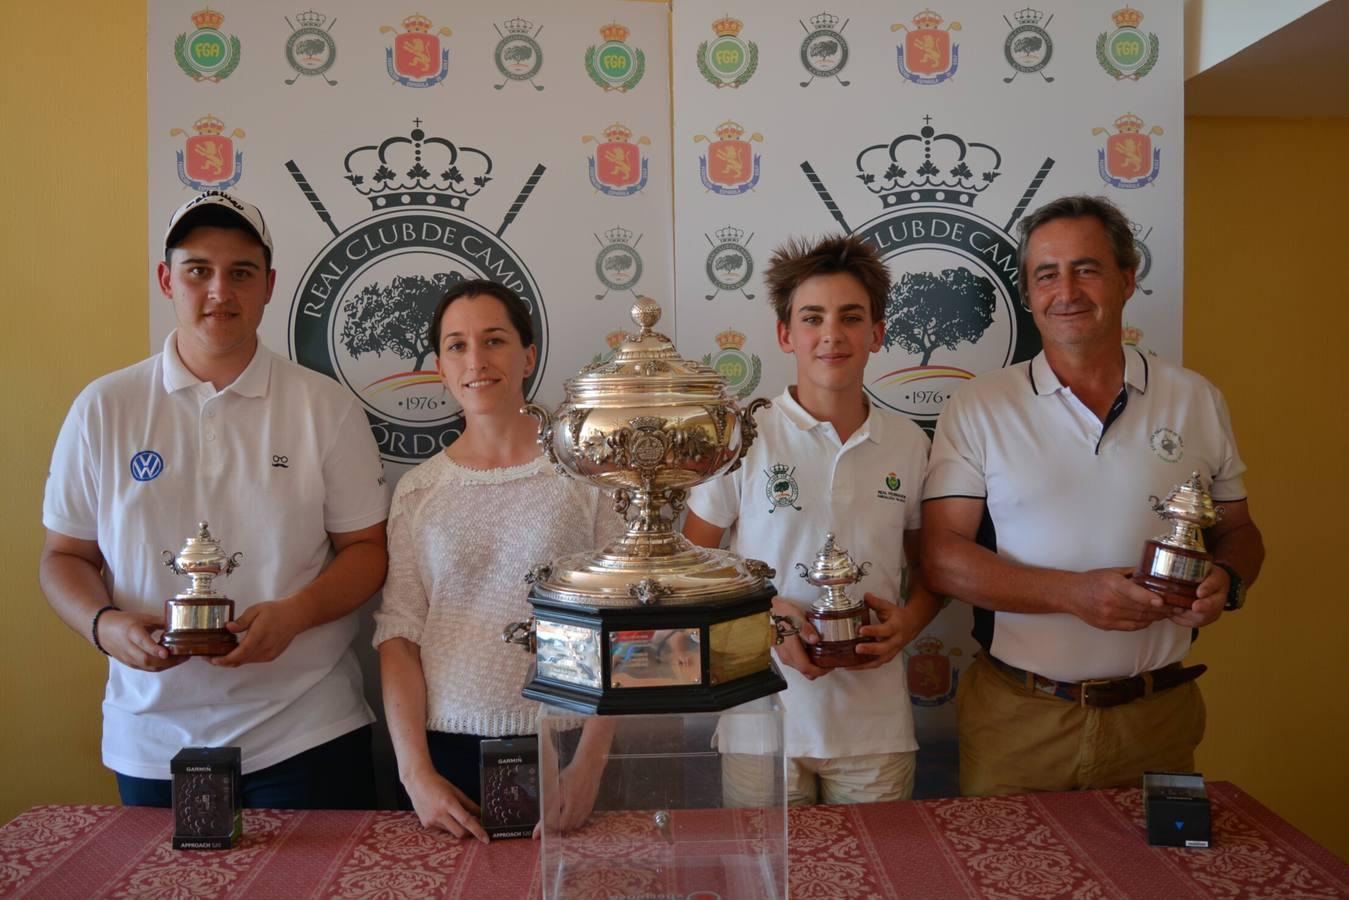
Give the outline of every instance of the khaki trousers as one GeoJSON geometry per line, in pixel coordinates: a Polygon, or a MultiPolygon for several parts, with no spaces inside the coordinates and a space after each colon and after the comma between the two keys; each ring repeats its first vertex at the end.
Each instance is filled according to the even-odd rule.
{"type": "Polygon", "coordinates": [[[1140,786],[1144,771],[1192,771],[1195,750],[1205,731],[1205,707],[1197,684],[1193,681],[1123,705],[1106,708],[1085,707],[1032,689],[996,668],[981,653],[961,678],[957,693],[961,792],[968,796],[1140,786]]]}
{"type": "MultiPolygon", "coordinates": [[[[916,751],[842,757],[829,759],[801,757],[788,759],[786,793],[790,805],[818,803],[836,804],[908,800],[913,793],[916,751]]],[[[777,780],[775,757],[733,753],[722,756],[723,797],[726,805],[734,807],[755,807],[764,805],[771,799],[772,787],[777,780]]]]}

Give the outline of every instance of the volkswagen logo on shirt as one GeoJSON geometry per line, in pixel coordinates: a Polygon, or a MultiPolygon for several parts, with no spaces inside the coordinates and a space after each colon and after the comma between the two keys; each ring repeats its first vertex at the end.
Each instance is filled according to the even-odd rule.
{"type": "Polygon", "coordinates": [[[134,455],[130,462],[130,473],[137,482],[146,482],[152,480],[162,473],[164,466],[163,458],[158,452],[151,450],[142,450],[134,455]]]}

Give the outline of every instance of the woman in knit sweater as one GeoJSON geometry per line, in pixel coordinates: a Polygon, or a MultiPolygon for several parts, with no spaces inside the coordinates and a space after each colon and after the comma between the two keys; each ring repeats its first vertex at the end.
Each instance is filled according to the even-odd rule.
{"type": "MultiPolygon", "coordinates": [[[[622,527],[594,487],[555,475],[540,453],[535,420],[521,413],[524,383],[538,363],[528,308],[512,291],[491,281],[466,281],[453,286],[441,301],[429,326],[442,382],[464,411],[464,432],[442,452],[405,475],[395,490],[388,526],[389,569],[373,640],[380,654],[385,710],[403,785],[423,826],[488,840],[478,818],[480,740],[535,734],[536,704],[520,696],[531,657],[500,640],[503,625],[530,615],[522,578],[532,565],[602,545],[622,527]]],[[[603,766],[603,748],[584,748],[597,734],[583,734],[578,760],[592,760],[564,773],[563,822],[575,826],[587,816],[603,766]]]]}

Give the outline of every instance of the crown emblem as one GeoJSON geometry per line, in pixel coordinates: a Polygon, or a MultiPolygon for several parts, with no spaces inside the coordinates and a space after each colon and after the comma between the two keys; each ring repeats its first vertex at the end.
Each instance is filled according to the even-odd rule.
{"type": "Polygon", "coordinates": [[[403,20],[402,25],[406,32],[413,33],[426,33],[430,31],[433,26],[433,22],[425,16],[419,13],[414,13],[403,20]]]}
{"type": "Polygon", "coordinates": [[[631,230],[624,228],[619,225],[604,232],[606,240],[611,244],[629,244],[634,234],[631,230]]]}
{"type": "Polygon", "coordinates": [[[719,37],[734,37],[738,35],[743,27],[743,22],[728,15],[713,22],[711,26],[715,34],[719,37]]]}
{"type": "Polygon", "coordinates": [[[810,18],[811,25],[816,30],[833,30],[838,23],[839,20],[837,16],[824,12],[810,18]]]}
{"type": "Polygon", "coordinates": [[[629,337],[628,333],[622,330],[615,330],[607,334],[605,338],[607,344],[612,350],[617,350],[622,343],[629,337]]]}
{"type": "Polygon", "coordinates": [[[945,202],[968,206],[1000,175],[1001,154],[990,145],[966,140],[952,133],[939,133],[928,124],[916,134],[901,134],[888,144],[877,144],[862,150],[857,159],[858,177],[871,193],[880,195],[885,208],[920,202],[945,202]]]}
{"type": "Polygon", "coordinates": [[[225,128],[225,124],[215,116],[209,114],[199,119],[194,122],[192,127],[200,135],[204,135],[215,136],[221,134],[225,128]]]}
{"type": "Polygon", "coordinates": [[[1143,335],[1142,330],[1135,326],[1127,325],[1122,329],[1122,341],[1125,345],[1136,346],[1141,342],[1143,335]]]}
{"type": "Polygon", "coordinates": [[[326,15],[317,12],[313,10],[310,10],[297,14],[296,19],[302,28],[306,27],[313,28],[321,28],[327,19],[326,15]]]}
{"type": "MultiPolygon", "coordinates": [[[[484,152],[472,147],[460,147],[443,137],[428,137],[420,127],[414,127],[407,137],[390,137],[379,144],[359,147],[349,152],[344,161],[347,179],[360,194],[370,200],[375,210],[396,204],[437,206],[459,211],[491,180],[492,160],[484,152]]],[[[414,120],[414,125],[419,126],[421,120],[414,120]]]]}
{"type": "Polygon", "coordinates": [[[747,339],[746,335],[732,328],[728,329],[716,335],[715,340],[718,346],[724,350],[733,349],[742,349],[747,339]]]}
{"type": "Polygon", "coordinates": [[[525,19],[518,17],[506,21],[504,24],[506,31],[511,34],[528,34],[532,29],[532,23],[525,19]]]}
{"type": "Polygon", "coordinates": [[[1133,113],[1129,112],[1116,119],[1114,125],[1118,132],[1123,133],[1136,133],[1141,131],[1145,123],[1142,119],[1133,113]]]}
{"type": "Polygon", "coordinates": [[[716,127],[715,133],[720,140],[737,140],[743,136],[744,132],[743,126],[731,120],[727,120],[716,127]]]}
{"type": "Polygon", "coordinates": [[[624,42],[630,33],[630,29],[623,25],[616,23],[612,23],[603,26],[599,29],[601,36],[608,42],[624,42]]]}
{"type": "Polygon", "coordinates": [[[193,23],[200,29],[205,28],[218,29],[225,19],[224,15],[216,11],[211,10],[208,8],[195,13],[191,16],[193,23]]]}
{"type": "Polygon", "coordinates": [[[1126,6],[1112,13],[1112,18],[1116,25],[1121,28],[1128,27],[1136,27],[1140,24],[1144,17],[1141,11],[1126,6]]]}
{"type": "Polygon", "coordinates": [[[745,233],[743,229],[729,225],[718,229],[714,232],[719,243],[724,243],[739,244],[745,233]]]}
{"type": "Polygon", "coordinates": [[[770,476],[774,478],[789,476],[794,471],[792,467],[783,463],[776,463],[771,466],[769,470],[770,476]]]}
{"type": "Polygon", "coordinates": [[[615,143],[627,143],[633,132],[621,123],[614,123],[605,128],[603,132],[607,141],[615,143]]]}
{"type": "Polygon", "coordinates": [[[930,9],[925,9],[914,16],[912,20],[918,29],[933,29],[939,27],[944,20],[942,16],[930,9]]]}
{"type": "Polygon", "coordinates": [[[1019,25],[1026,25],[1033,26],[1038,24],[1043,17],[1043,13],[1028,6],[1013,15],[1019,25]]]}

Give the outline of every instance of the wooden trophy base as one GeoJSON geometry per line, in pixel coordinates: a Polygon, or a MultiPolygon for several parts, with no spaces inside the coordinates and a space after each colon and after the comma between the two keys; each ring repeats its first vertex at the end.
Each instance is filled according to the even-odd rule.
{"type": "Polygon", "coordinates": [[[1202,551],[1167,545],[1155,540],[1147,540],[1139,564],[1132,576],[1134,582],[1149,590],[1162,595],[1168,605],[1189,609],[1196,598],[1198,585],[1204,580],[1212,566],[1212,556],[1202,551]]]}
{"type": "Polygon", "coordinates": [[[860,606],[850,610],[808,610],[806,619],[820,635],[821,639],[817,644],[805,644],[812,663],[821,668],[849,667],[869,662],[873,658],[855,653],[858,644],[870,640],[858,635],[859,629],[867,623],[866,606],[860,606]]]}
{"type": "Polygon", "coordinates": [[[168,650],[171,656],[202,656],[206,657],[223,656],[233,651],[238,645],[237,636],[227,631],[221,632],[213,631],[183,631],[163,634],[159,643],[168,650]]]}

